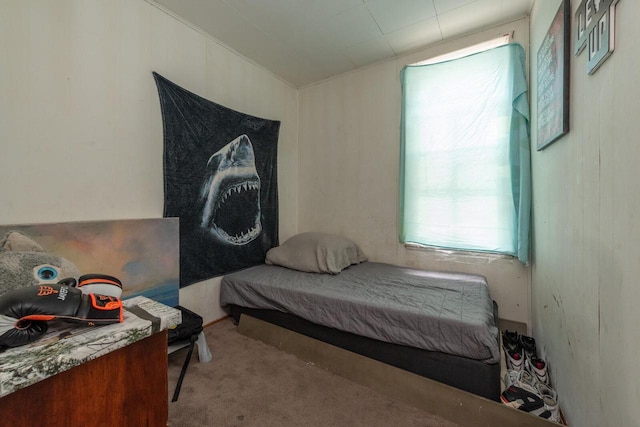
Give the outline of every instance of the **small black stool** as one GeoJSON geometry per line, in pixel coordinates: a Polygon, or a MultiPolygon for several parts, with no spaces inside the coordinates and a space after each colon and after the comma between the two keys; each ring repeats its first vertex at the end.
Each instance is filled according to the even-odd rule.
{"type": "MultiPolygon", "coordinates": [[[[186,358],[182,367],[172,400],[172,402],[177,402],[182,383],[191,359],[194,347],[200,336],[203,332],[203,318],[199,315],[179,305],[174,307],[182,312],[182,323],[175,328],[168,330],[168,345],[172,348],[171,352],[188,346],[189,348],[186,358]]],[[[203,336],[199,346],[204,344],[206,347],[206,343],[203,336]]],[[[210,355],[208,348],[205,351],[210,355]]],[[[201,360],[203,363],[205,360],[201,360]]]]}

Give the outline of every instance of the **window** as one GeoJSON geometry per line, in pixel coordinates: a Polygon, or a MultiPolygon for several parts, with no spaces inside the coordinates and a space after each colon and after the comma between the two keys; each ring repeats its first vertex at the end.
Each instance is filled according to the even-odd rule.
{"type": "Polygon", "coordinates": [[[529,118],[524,52],[520,44],[509,44],[457,59],[431,64],[406,66],[402,72],[401,208],[400,242],[451,249],[501,253],[515,256],[523,262],[528,262],[528,244],[530,212],[530,185],[529,118]]]}

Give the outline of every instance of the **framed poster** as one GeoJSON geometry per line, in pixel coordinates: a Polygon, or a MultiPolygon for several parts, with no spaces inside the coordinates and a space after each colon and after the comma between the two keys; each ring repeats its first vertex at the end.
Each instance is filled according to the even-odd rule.
{"type": "Polygon", "coordinates": [[[569,0],[563,0],[537,53],[537,150],[540,151],[569,132],[569,100],[570,78],[570,38],[571,8],[569,0]]]}

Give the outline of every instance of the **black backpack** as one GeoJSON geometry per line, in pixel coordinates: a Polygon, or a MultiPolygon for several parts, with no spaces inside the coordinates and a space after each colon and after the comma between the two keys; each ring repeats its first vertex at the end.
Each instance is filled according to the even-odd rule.
{"type": "Polygon", "coordinates": [[[182,323],[176,327],[168,330],[168,344],[172,344],[197,338],[198,334],[203,331],[203,318],[199,315],[179,305],[174,307],[182,312],[182,323]]]}
{"type": "Polygon", "coordinates": [[[182,312],[182,323],[176,327],[168,330],[168,345],[177,344],[184,342],[189,346],[189,350],[180,373],[173,396],[172,402],[177,401],[185,374],[189,364],[194,347],[199,334],[203,331],[203,318],[199,315],[179,305],[174,307],[182,312]]]}

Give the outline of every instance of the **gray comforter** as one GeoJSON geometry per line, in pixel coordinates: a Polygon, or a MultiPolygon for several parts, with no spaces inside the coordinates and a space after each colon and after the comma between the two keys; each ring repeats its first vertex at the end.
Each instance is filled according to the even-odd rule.
{"type": "Polygon", "coordinates": [[[336,275],[301,272],[273,265],[261,265],[227,275],[222,280],[220,299],[222,306],[233,304],[251,308],[273,309],[293,314],[315,323],[383,341],[461,356],[491,363],[499,362],[500,356],[493,304],[486,281],[482,276],[465,274],[434,272],[407,268],[382,263],[366,262],[348,268],[336,275]]]}

